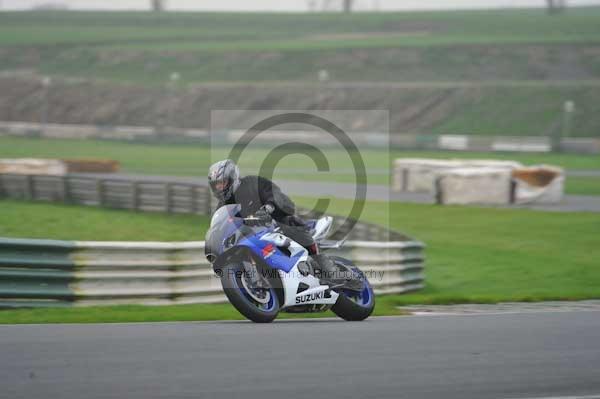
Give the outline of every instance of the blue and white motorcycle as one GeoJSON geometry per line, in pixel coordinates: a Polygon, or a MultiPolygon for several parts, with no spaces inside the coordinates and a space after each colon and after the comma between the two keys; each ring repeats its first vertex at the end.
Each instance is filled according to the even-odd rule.
{"type": "MultiPolygon", "coordinates": [[[[339,271],[347,275],[352,283],[332,286],[320,283],[316,266],[306,249],[281,233],[276,223],[270,219],[266,221],[253,217],[240,217],[240,205],[224,205],[212,217],[210,229],[207,233],[205,250],[207,258],[212,264],[215,272],[220,278],[225,294],[234,307],[243,315],[252,321],[264,323],[273,321],[281,310],[297,313],[322,312],[330,309],[341,318],[351,321],[361,321],[371,315],[375,304],[374,292],[366,276],[349,260],[335,256],[330,256],[339,271]]],[[[331,228],[332,217],[324,217],[306,222],[313,237],[323,250],[340,248],[343,242],[324,240],[331,228]]]]}

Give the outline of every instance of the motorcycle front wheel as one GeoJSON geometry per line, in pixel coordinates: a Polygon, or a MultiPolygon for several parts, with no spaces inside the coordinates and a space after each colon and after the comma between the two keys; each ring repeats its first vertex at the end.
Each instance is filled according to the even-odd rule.
{"type": "Polygon", "coordinates": [[[221,281],[225,294],[232,305],[244,316],[250,320],[257,323],[268,323],[273,321],[277,316],[280,309],[280,305],[275,290],[271,284],[269,288],[259,288],[253,287],[252,282],[241,263],[232,263],[224,266],[221,270],[221,281]]]}

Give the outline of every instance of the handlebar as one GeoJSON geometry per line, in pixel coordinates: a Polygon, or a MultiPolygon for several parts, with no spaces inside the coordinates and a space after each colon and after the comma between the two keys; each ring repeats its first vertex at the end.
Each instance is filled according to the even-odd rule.
{"type": "Polygon", "coordinates": [[[273,220],[273,218],[272,217],[266,218],[260,218],[253,215],[250,215],[250,216],[243,218],[243,220],[246,224],[246,222],[261,223],[267,224],[272,222],[273,220]]]}

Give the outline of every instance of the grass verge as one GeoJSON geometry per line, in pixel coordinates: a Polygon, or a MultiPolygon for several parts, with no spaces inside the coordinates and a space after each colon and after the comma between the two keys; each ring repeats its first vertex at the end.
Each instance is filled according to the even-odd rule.
{"type": "MultiPolygon", "coordinates": [[[[160,15],[149,12],[36,12],[0,13],[0,48],[7,50],[0,61],[0,69],[39,68],[46,73],[79,76],[93,75],[111,79],[134,81],[152,85],[177,69],[185,81],[276,80],[314,80],[319,69],[330,64],[337,80],[412,80],[423,76],[427,80],[454,80],[480,76],[473,68],[473,59],[494,67],[487,73],[505,78],[545,76],[533,71],[538,64],[554,64],[562,47],[593,46],[598,42],[600,10],[595,8],[570,8],[568,13],[549,17],[544,9],[516,10],[357,13],[348,16],[332,13],[267,13],[164,13],[160,15]],[[535,47],[535,57],[524,55],[519,49],[526,44],[535,47]],[[390,56],[390,51],[403,49],[403,56],[390,56]],[[32,51],[39,55],[39,62],[31,63],[32,51]],[[471,55],[477,45],[479,57],[471,55]],[[494,53],[487,50],[490,45],[494,45],[494,53]],[[367,69],[364,59],[369,60],[367,69]]],[[[584,70],[583,77],[597,74],[597,60],[584,49],[568,59],[577,66],[570,71],[584,70]]]]}
{"type": "MultiPolygon", "coordinates": [[[[232,320],[245,320],[243,316],[229,304],[195,304],[188,305],[150,306],[133,305],[57,308],[17,309],[10,309],[0,310],[0,324],[31,324],[54,323],[109,323],[142,322],[191,321],[232,320]]],[[[407,313],[397,309],[393,297],[381,297],[377,299],[377,305],[373,315],[402,315],[407,313]]],[[[336,317],[333,312],[329,311],[324,313],[304,314],[290,314],[282,312],[278,318],[283,319],[313,318],[336,317]]]]}
{"type": "MultiPolygon", "coordinates": [[[[576,300],[600,298],[600,270],[597,266],[600,253],[597,238],[600,233],[600,215],[589,213],[555,213],[523,210],[391,203],[366,202],[363,219],[393,227],[427,243],[426,289],[418,293],[378,297],[375,315],[398,315],[404,313],[395,306],[415,304],[490,303],[509,301],[576,300]]],[[[240,315],[228,304],[218,305],[182,305],[158,307],[134,306],[122,306],[75,308],[0,310],[0,323],[75,323],[212,320],[241,319],[240,315]]],[[[351,205],[350,201],[334,200],[331,206],[339,215],[347,212],[351,205]]],[[[169,217],[168,221],[177,229],[186,226],[187,221],[169,217]]],[[[329,313],[312,315],[282,315],[282,317],[326,317],[334,315],[329,313]]],[[[296,198],[299,204],[310,205],[315,201],[309,198],[296,198]]],[[[32,214],[24,214],[24,221],[33,221],[32,214]]]]}
{"type": "Polygon", "coordinates": [[[0,200],[0,236],[47,239],[93,241],[200,241],[204,239],[204,232],[208,229],[209,218],[205,216],[177,215],[170,215],[159,213],[139,213],[123,210],[115,210],[102,208],[31,202],[0,200]]]}
{"type": "Polygon", "coordinates": [[[570,194],[587,195],[600,195],[600,177],[567,177],[565,191],[570,194]]]}
{"type": "MultiPolygon", "coordinates": [[[[426,289],[418,293],[389,297],[389,301],[399,305],[421,303],[453,303],[518,301],[565,300],[600,298],[600,280],[598,235],[600,237],[600,214],[579,212],[567,213],[544,212],[520,209],[480,208],[474,207],[367,202],[362,219],[385,225],[406,233],[426,243],[426,289]]],[[[348,214],[352,201],[334,200],[330,207],[340,214],[348,214]]],[[[298,202],[306,205],[314,203],[312,199],[298,198],[298,202]]]]}

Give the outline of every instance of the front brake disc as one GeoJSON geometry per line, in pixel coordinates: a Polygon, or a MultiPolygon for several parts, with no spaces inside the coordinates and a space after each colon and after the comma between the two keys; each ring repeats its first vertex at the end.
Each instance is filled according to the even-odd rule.
{"type": "Polygon", "coordinates": [[[250,297],[259,303],[264,304],[268,303],[271,298],[271,293],[270,289],[266,288],[261,288],[254,286],[251,277],[246,273],[242,273],[241,281],[244,288],[250,297]]]}

